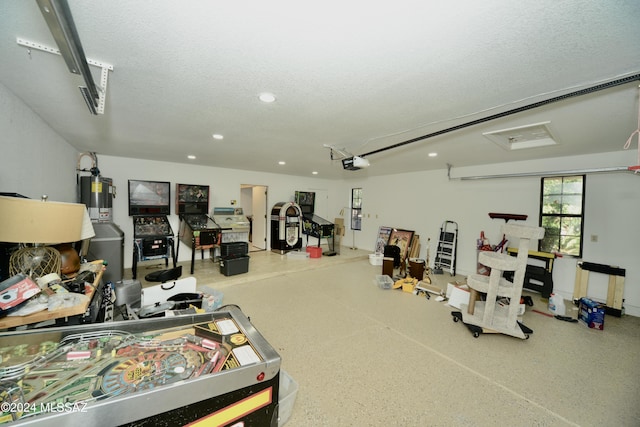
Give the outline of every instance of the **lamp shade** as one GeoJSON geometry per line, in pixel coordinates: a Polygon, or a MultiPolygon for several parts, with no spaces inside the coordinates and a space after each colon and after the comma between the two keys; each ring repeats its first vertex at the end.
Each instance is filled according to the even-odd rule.
{"type": "MultiPolygon", "coordinates": [[[[0,242],[52,244],[79,241],[83,239],[83,227],[86,211],[85,204],[56,202],[0,196],[0,242]]],[[[90,233],[85,231],[85,235],[90,233]]]]}
{"type": "Polygon", "coordinates": [[[81,234],[81,240],[85,240],[90,238],[95,237],[95,231],[92,225],[91,219],[88,212],[85,207],[84,211],[82,227],[81,234]]]}

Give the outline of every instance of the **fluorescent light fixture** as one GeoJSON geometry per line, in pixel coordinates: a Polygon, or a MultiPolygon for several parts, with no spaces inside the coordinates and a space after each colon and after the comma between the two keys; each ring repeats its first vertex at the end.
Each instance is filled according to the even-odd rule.
{"type": "Polygon", "coordinates": [[[194,155],[188,155],[187,158],[191,160],[195,160],[196,158],[196,156],[194,155]]]}
{"type": "Polygon", "coordinates": [[[280,165],[284,165],[287,163],[284,161],[279,161],[278,164],[280,165]]]}
{"type": "Polygon", "coordinates": [[[270,93],[261,93],[259,96],[259,98],[262,102],[267,103],[271,103],[275,101],[276,99],[275,95],[274,95],[270,93]]]}
{"type": "Polygon", "coordinates": [[[219,134],[214,134],[212,135],[213,139],[220,140],[222,140],[224,138],[223,135],[219,134]]]}
{"type": "Polygon", "coordinates": [[[313,175],[317,175],[319,173],[317,171],[313,171],[312,173],[313,175]]]}
{"type": "Polygon", "coordinates": [[[97,114],[96,107],[98,107],[99,95],[85,56],[70,10],[69,6],[66,0],[37,0],[38,5],[49,28],[68,67],[70,72],[80,75],[84,78],[86,87],[80,87],[80,89],[89,109],[92,114],[97,114]]]}
{"type": "Polygon", "coordinates": [[[438,153],[434,152],[430,152],[429,154],[428,152],[428,157],[437,157],[438,153]]]}

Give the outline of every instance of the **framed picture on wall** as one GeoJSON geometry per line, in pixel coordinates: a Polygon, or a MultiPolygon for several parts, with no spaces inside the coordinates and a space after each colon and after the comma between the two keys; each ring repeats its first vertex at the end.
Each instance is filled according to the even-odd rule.
{"type": "Polygon", "coordinates": [[[384,246],[388,244],[390,235],[393,227],[380,226],[378,232],[375,244],[374,251],[376,253],[382,254],[384,251],[384,246]]]}
{"type": "Polygon", "coordinates": [[[388,245],[394,245],[400,247],[400,259],[402,260],[406,258],[412,239],[413,239],[414,231],[405,230],[397,229],[392,229],[391,232],[388,243],[388,245]]]}

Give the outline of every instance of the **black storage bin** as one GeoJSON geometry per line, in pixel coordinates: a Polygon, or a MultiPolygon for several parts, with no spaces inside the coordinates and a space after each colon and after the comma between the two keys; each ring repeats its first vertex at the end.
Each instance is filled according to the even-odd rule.
{"type": "Polygon", "coordinates": [[[223,258],[220,262],[220,272],[226,276],[230,276],[249,272],[248,271],[250,257],[246,255],[240,256],[231,256],[223,258]]]}
{"type": "Polygon", "coordinates": [[[240,256],[247,255],[248,251],[248,242],[230,242],[228,243],[221,243],[220,248],[221,257],[223,258],[233,256],[240,256]]]}

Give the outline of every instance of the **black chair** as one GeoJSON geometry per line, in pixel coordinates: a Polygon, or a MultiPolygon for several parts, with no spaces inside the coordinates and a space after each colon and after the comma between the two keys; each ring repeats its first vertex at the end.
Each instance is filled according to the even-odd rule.
{"type": "Polygon", "coordinates": [[[182,275],[182,265],[177,267],[168,269],[160,270],[150,273],[145,276],[145,280],[149,282],[157,282],[164,283],[169,281],[176,280],[182,275]]]}
{"type": "Polygon", "coordinates": [[[390,257],[394,259],[394,268],[397,268],[401,266],[401,261],[400,256],[401,256],[399,247],[395,245],[386,245],[384,246],[383,255],[385,257],[390,257]]]}

